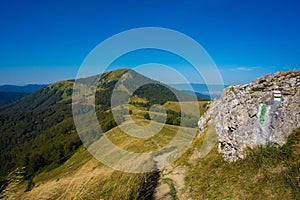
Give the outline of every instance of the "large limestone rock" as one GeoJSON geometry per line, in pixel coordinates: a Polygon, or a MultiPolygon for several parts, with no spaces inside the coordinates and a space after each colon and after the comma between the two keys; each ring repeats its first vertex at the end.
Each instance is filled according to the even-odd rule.
{"type": "Polygon", "coordinates": [[[214,124],[218,135],[219,147],[219,151],[222,155],[224,159],[231,162],[245,157],[247,148],[252,148],[260,145],[264,146],[268,144],[273,145],[283,145],[292,130],[300,126],[300,71],[286,73],[280,72],[262,77],[249,84],[243,85],[237,85],[231,86],[225,89],[220,99],[213,101],[210,105],[210,107],[198,123],[201,135],[206,124],[214,124]],[[281,101],[275,101],[273,95],[274,90],[281,90],[282,96],[281,101]]]}

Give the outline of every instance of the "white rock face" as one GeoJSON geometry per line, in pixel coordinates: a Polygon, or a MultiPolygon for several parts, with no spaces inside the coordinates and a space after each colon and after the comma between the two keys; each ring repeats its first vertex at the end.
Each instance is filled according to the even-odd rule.
{"type": "Polygon", "coordinates": [[[219,151],[225,160],[232,162],[245,157],[247,148],[252,148],[260,145],[264,146],[268,144],[273,145],[283,145],[292,130],[300,126],[300,71],[284,73],[280,72],[275,74],[267,75],[248,84],[244,85],[237,85],[231,86],[225,89],[220,99],[213,101],[205,114],[200,119],[198,123],[201,135],[204,131],[204,127],[208,124],[214,124],[218,135],[219,147],[219,151]],[[281,101],[274,101],[273,91],[280,90],[282,94],[281,101]]]}

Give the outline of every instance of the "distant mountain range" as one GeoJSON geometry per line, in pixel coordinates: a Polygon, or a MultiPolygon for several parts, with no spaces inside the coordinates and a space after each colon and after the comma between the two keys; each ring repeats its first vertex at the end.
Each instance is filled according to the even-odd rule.
{"type": "Polygon", "coordinates": [[[228,87],[230,85],[212,85],[200,84],[192,83],[190,84],[170,84],[170,86],[175,88],[175,89],[179,90],[188,94],[194,94],[200,98],[203,99],[216,99],[220,97],[224,88],[228,87]],[[193,91],[192,91],[190,87],[192,87],[193,91]]]}
{"type": "Polygon", "coordinates": [[[211,98],[211,96],[210,95],[206,95],[198,92],[195,92],[191,90],[179,90],[182,92],[186,94],[191,95],[198,97],[199,100],[210,100],[211,98]]]}
{"type": "Polygon", "coordinates": [[[18,100],[27,95],[28,95],[28,93],[12,92],[0,92],[0,106],[6,105],[14,102],[18,100]]]}
{"type": "Polygon", "coordinates": [[[47,86],[48,85],[30,84],[28,85],[23,86],[9,85],[4,85],[0,86],[0,106],[6,105],[14,102],[29,94],[47,86]]]}
{"type": "Polygon", "coordinates": [[[29,84],[24,86],[10,85],[4,85],[0,86],[0,92],[10,92],[27,93],[31,93],[47,86],[46,84],[29,84]]]}

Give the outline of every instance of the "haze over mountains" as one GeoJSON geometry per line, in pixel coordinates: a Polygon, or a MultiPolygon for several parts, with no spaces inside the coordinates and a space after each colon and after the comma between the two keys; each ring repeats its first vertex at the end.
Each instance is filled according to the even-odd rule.
{"type": "Polygon", "coordinates": [[[12,103],[31,93],[47,86],[48,85],[30,84],[28,85],[23,86],[9,85],[4,85],[0,86],[0,106],[1,106],[12,103]]]}
{"type": "Polygon", "coordinates": [[[212,85],[202,84],[192,83],[190,84],[170,84],[170,86],[182,91],[184,91],[189,94],[191,94],[195,93],[199,98],[208,99],[216,99],[220,97],[224,88],[228,87],[228,85],[212,85]],[[194,88],[193,89],[193,91],[190,91],[190,87],[194,88]]]}
{"type": "Polygon", "coordinates": [[[0,88],[0,92],[10,92],[27,93],[31,93],[47,86],[47,84],[29,84],[24,86],[10,85],[1,85],[0,88]]]}

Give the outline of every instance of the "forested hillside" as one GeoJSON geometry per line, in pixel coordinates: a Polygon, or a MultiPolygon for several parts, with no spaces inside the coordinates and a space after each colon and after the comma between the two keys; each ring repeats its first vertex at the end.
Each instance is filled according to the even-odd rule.
{"type": "MultiPolygon", "coordinates": [[[[72,155],[81,144],[81,142],[76,132],[72,115],[71,105],[72,101],[72,92],[74,81],[70,80],[68,81],[63,81],[53,84],[26,96],[17,102],[4,107],[0,112],[0,175],[4,181],[6,175],[18,167],[25,167],[25,179],[30,179],[39,171],[43,169],[52,169],[60,165],[72,155]]],[[[97,84],[96,101],[96,108],[99,122],[104,132],[109,130],[116,126],[116,123],[112,116],[110,108],[110,100],[113,88],[121,76],[129,70],[126,69],[121,69],[102,74],[99,83],[97,84]]],[[[167,86],[160,85],[156,82],[151,80],[151,84],[140,87],[134,94],[135,97],[145,99],[146,102],[144,106],[149,107],[154,104],[163,104],[168,101],[176,101],[176,98],[167,86]]],[[[168,118],[180,118],[179,114],[173,111],[168,111],[168,118]]],[[[149,79],[133,72],[138,79],[149,81],[149,79]]],[[[170,119],[169,124],[174,122],[170,119]]],[[[133,104],[138,102],[131,101],[133,104]]],[[[97,77],[89,77],[93,79],[97,77]]],[[[196,120],[194,126],[196,125],[196,120]]]]}
{"type": "Polygon", "coordinates": [[[0,106],[6,105],[14,102],[18,100],[27,95],[28,95],[28,93],[12,92],[0,92],[0,106]]]}

